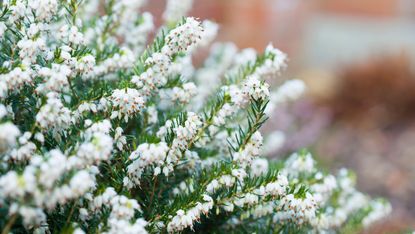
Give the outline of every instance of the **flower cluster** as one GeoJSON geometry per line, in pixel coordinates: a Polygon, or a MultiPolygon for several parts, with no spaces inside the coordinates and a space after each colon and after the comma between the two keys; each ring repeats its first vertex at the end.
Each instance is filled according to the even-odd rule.
{"type": "Polygon", "coordinates": [[[116,110],[112,112],[111,118],[120,118],[124,117],[124,121],[128,122],[129,116],[133,116],[134,114],[139,113],[142,108],[143,110],[145,100],[138,90],[129,88],[124,89],[120,89],[114,90],[110,98],[116,110]]]}
{"type": "Polygon", "coordinates": [[[310,153],[300,151],[281,161],[269,160],[263,157],[279,148],[286,139],[284,133],[277,130],[263,137],[261,127],[269,115],[278,110],[273,107],[298,99],[305,90],[304,82],[297,80],[286,81],[274,89],[267,82],[278,75],[286,66],[287,56],[270,44],[262,54],[251,48],[239,49],[231,42],[215,42],[201,67],[191,61],[199,49],[212,43],[219,29],[215,22],[185,16],[192,4],[191,0],[168,0],[163,16],[164,24],[156,31],[152,13],[142,11],[146,0],[127,0],[113,1],[5,0],[0,3],[0,224],[4,233],[34,232],[39,233],[167,233],[190,232],[206,233],[233,232],[267,233],[274,229],[290,232],[330,233],[348,228],[366,227],[390,213],[390,206],[385,200],[374,200],[356,189],[354,177],[350,171],[341,170],[338,175],[331,175],[320,169],[310,153]],[[146,42],[155,35],[153,43],[146,42]]]}
{"type": "Polygon", "coordinates": [[[36,122],[41,129],[48,130],[53,129],[58,131],[65,129],[69,127],[71,123],[71,111],[63,105],[58,93],[53,92],[49,92],[46,97],[47,99],[46,103],[42,106],[36,116],[36,122]]]}
{"type": "Polygon", "coordinates": [[[85,141],[81,144],[77,150],[76,157],[72,157],[70,162],[80,167],[84,165],[98,165],[99,162],[108,160],[112,156],[113,144],[113,138],[109,134],[111,127],[112,129],[110,122],[107,120],[103,120],[105,121],[95,123],[91,126],[85,130],[84,134],[85,141]]]}
{"type": "Polygon", "coordinates": [[[214,203],[212,198],[208,195],[204,194],[203,197],[203,203],[199,202],[197,202],[195,206],[186,211],[180,210],[177,211],[176,216],[173,217],[171,221],[167,224],[167,231],[170,233],[180,232],[181,231],[188,227],[192,228],[193,230],[193,225],[194,221],[199,221],[201,217],[201,214],[207,215],[213,207],[214,203]]]}
{"type": "Polygon", "coordinates": [[[203,29],[199,21],[191,17],[186,19],[186,21],[184,24],[177,27],[170,31],[165,40],[166,46],[162,49],[164,53],[169,55],[176,54],[182,52],[190,51],[196,44],[201,38],[203,34],[203,29]]]}
{"type": "Polygon", "coordinates": [[[12,148],[16,145],[17,141],[16,142],[17,137],[21,134],[19,129],[12,123],[8,122],[7,122],[0,125],[0,152],[4,153],[5,152],[10,148],[12,148]]]}
{"type": "Polygon", "coordinates": [[[245,145],[244,149],[240,150],[240,151],[235,153],[233,157],[233,161],[235,161],[243,167],[245,167],[251,163],[254,157],[255,157],[259,156],[260,152],[260,148],[262,144],[263,139],[260,133],[261,132],[255,132],[252,136],[247,144],[245,145]]]}
{"type": "Polygon", "coordinates": [[[272,220],[275,222],[289,220],[293,220],[299,225],[303,224],[304,222],[308,222],[314,218],[316,214],[316,208],[317,206],[313,196],[309,193],[307,193],[305,198],[296,198],[292,193],[282,198],[280,206],[281,211],[276,213],[272,220]]]}
{"type": "Polygon", "coordinates": [[[70,201],[81,197],[91,189],[95,187],[95,177],[94,170],[79,170],[74,173],[69,173],[71,169],[68,162],[68,158],[59,150],[55,149],[47,153],[44,158],[41,156],[34,156],[30,161],[29,165],[25,167],[24,171],[20,173],[12,170],[8,172],[0,177],[0,189],[3,199],[8,198],[15,199],[16,202],[10,204],[9,212],[12,214],[18,214],[22,216],[23,220],[23,224],[27,227],[31,227],[43,224],[46,220],[45,210],[53,210],[58,204],[63,205],[70,201]],[[63,179],[71,174],[74,174],[67,180],[63,179]],[[25,200],[28,202],[21,204],[19,201],[25,200]]]}
{"type": "Polygon", "coordinates": [[[171,67],[172,61],[175,54],[181,53],[189,51],[196,46],[198,42],[200,42],[203,31],[200,22],[193,18],[189,17],[183,24],[171,30],[164,40],[165,45],[157,52],[153,53],[150,57],[146,59],[145,64],[147,68],[146,71],[133,77],[131,81],[137,85],[137,87],[141,88],[145,95],[149,95],[151,91],[167,83],[167,78],[174,71],[171,67]]]}
{"type": "Polygon", "coordinates": [[[140,180],[143,173],[146,168],[153,165],[158,165],[157,169],[154,172],[154,174],[159,174],[161,170],[160,167],[163,166],[165,160],[167,156],[169,149],[168,145],[164,141],[157,144],[152,144],[144,143],[138,146],[136,150],[132,152],[129,159],[134,161],[127,167],[129,178],[125,178],[127,186],[130,178],[134,184],[140,184],[140,180]]]}
{"type": "Polygon", "coordinates": [[[115,190],[111,187],[107,187],[105,191],[101,194],[94,197],[90,194],[88,194],[84,197],[88,200],[88,208],[81,208],[79,213],[79,218],[84,222],[93,219],[93,217],[101,214],[106,209],[110,209],[110,212],[108,221],[110,224],[110,229],[103,233],[148,233],[145,229],[147,222],[141,218],[135,219],[133,223],[129,221],[134,218],[135,212],[141,210],[140,206],[136,200],[127,198],[127,197],[122,195],[118,195],[115,190]]]}
{"type": "Polygon", "coordinates": [[[196,95],[197,91],[195,84],[192,82],[187,82],[189,83],[184,83],[182,87],[175,87],[171,89],[164,89],[160,91],[160,98],[164,101],[169,103],[167,104],[171,104],[171,102],[178,102],[182,104],[187,104],[191,101],[192,97],[196,95]]]}

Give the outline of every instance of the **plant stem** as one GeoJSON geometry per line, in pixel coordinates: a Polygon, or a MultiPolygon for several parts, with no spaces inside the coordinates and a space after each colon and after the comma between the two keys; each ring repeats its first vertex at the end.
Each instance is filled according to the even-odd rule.
{"type": "Polygon", "coordinates": [[[68,226],[74,212],[76,206],[76,202],[71,208],[70,212],[65,223],[65,227],[68,226]]]}
{"type": "Polygon", "coordinates": [[[2,234],[8,234],[10,230],[15,222],[17,218],[17,214],[13,214],[8,221],[6,225],[2,231],[2,234]]]}
{"type": "Polygon", "coordinates": [[[156,177],[154,181],[154,183],[152,189],[152,193],[150,199],[150,203],[149,201],[150,206],[149,206],[151,209],[153,200],[155,193],[155,189],[157,182],[158,177],[156,177]]]}

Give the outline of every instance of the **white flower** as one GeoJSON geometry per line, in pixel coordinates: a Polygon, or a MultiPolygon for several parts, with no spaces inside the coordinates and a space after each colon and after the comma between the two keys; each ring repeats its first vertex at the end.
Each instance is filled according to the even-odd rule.
{"type": "MultiPolygon", "coordinates": [[[[126,167],[130,178],[135,184],[140,184],[141,175],[145,168],[151,165],[155,165],[162,166],[164,165],[164,160],[166,159],[169,148],[165,142],[161,142],[157,144],[152,144],[144,143],[138,146],[136,150],[132,152],[129,158],[131,160],[133,160],[133,163],[126,167]]],[[[161,171],[160,167],[156,167],[153,174],[158,175],[161,171]]]]}
{"type": "Polygon", "coordinates": [[[35,13],[37,19],[43,21],[49,21],[57,12],[58,8],[58,4],[57,0],[28,0],[28,5],[35,13]]]}
{"type": "Polygon", "coordinates": [[[44,187],[51,189],[54,184],[61,176],[65,171],[66,167],[66,156],[62,154],[63,153],[59,150],[54,149],[56,150],[51,150],[49,153],[50,157],[47,161],[43,162],[40,166],[39,181],[44,187]]]}
{"type": "Polygon", "coordinates": [[[180,52],[185,52],[190,50],[201,40],[202,32],[203,34],[203,29],[199,21],[191,17],[188,17],[183,25],[177,27],[170,31],[168,35],[166,36],[165,41],[166,45],[162,48],[162,52],[166,54],[171,55],[176,54],[180,52]]]}
{"type": "Polygon", "coordinates": [[[192,98],[192,97],[196,95],[197,91],[196,85],[192,82],[188,82],[190,83],[184,83],[182,87],[183,88],[177,87],[175,87],[171,89],[165,89],[160,91],[160,95],[161,99],[164,99],[169,102],[169,103],[178,101],[182,104],[186,104],[190,102],[192,98]]]}
{"type": "Polygon", "coordinates": [[[281,196],[286,194],[286,191],[288,187],[288,178],[283,175],[279,174],[277,180],[277,181],[269,183],[265,186],[265,190],[266,194],[273,196],[281,196]]]}
{"type": "Polygon", "coordinates": [[[37,148],[35,144],[34,143],[27,140],[27,139],[22,142],[22,138],[24,138],[24,134],[23,137],[19,138],[20,147],[14,149],[10,152],[10,156],[13,160],[18,161],[23,161],[31,158],[35,152],[37,148]]]}
{"type": "Polygon", "coordinates": [[[207,185],[207,189],[205,190],[209,193],[211,193],[215,192],[216,189],[219,188],[219,182],[215,179],[213,180],[207,185]]]}
{"type": "Polygon", "coordinates": [[[370,205],[371,210],[369,214],[362,220],[362,224],[366,227],[367,227],[374,222],[383,218],[390,214],[392,210],[392,208],[390,204],[386,202],[382,201],[374,200],[376,201],[372,201],[370,205]]]}
{"type": "Polygon", "coordinates": [[[176,137],[173,141],[170,153],[169,156],[171,161],[173,162],[179,160],[179,159],[176,154],[178,149],[179,150],[183,150],[187,148],[188,144],[196,135],[199,129],[202,125],[201,119],[200,118],[196,113],[192,112],[188,112],[187,114],[187,118],[184,124],[173,128],[173,132],[174,132],[176,137]]]}
{"type": "MultiPolygon", "coordinates": [[[[6,97],[8,91],[7,82],[6,84],[5,80],[2,80],[0,79],[0,98],[2,98],[6,97]]],[[[3,78],[5,77],[1,75],[0,74],[0,78],[3,78]]]]}
{"type": "Polygon", "coordinates": [[[97,132],[92,135],[90,140],[85,142],[81,144],[77,152],[76,156],[86,165],[94,164],[98,164],[99,162],[108,160],[111,157],[113,148],[113,139],[108,135],[101,132],[97,132]]]}
{"type": "Polygon", "coordinates": [[[40,31],[42,27],[42,24],[40,24],[32,23],[29,28],[27,32],[27,36],[30,38],[32,38],[37,35],[40,31]]]}
{"type": "Polygon", "coordinates": [[[40,92],[46,93],[52,91],[56,92],[63,91],[67,91],[69,88],[68,78],[72,73],[72,71],[69,66],[61,64],[52,64],[52,68],[43,67],[38,71],[38,75],[42,77],[44,79],[44,83],[40,84],[36,89],[39,93],[40,92]]]}
{"type": "Polygon", "coordinates": [[[247,176],[247,174],[245,170],[240,168],[238,169],[233,169],[231,173],[232,175],[233,176],[239,180],[240,182],[244,182],[243,181],[247,176]]]}
{"type": "Polygon", "coordinates": [[[34,226],[38,226],[42,223],[46,221],[46,214],[39,208],[35,208],[27,206],[21,206],[18,211],[20,215],[21,215],[23,219],[23,223],[26,228],[29,228],[34,226]]]}
{"type": "Polygon", "coordinates": [[[73,232],[73,234],[85,234],[85,233],[82,229],[78,228],[76,228],[73,232]]]}
{"type": "Polygon", "coordinates": [[[226,186],[224,187],[229,187],[233,186],[235,182],[235,178],[229,175],[224,175],[219,178],[219,182],[224,185],[226,186]]]}
{"type": "Polygon", "coordinates": [[[126,136],[122,135],[124,131],[121,127],[117,127],[115,130],[114,140],[116,141],[117,148],[120,150],[122,150],[125,145],[127,144],[127,140],[126,136]]]}
{"type": "Polygon", "coordinates": [[[131,68],[134,64],[136,58],[131,50],[125,47],[122,47],[119,52],[114,54],[114,55],[107,58],[95,66],[94,66],[92,71],[88,73],[84,74],[83,78],[87,80],[90,79],[90,80],[103,79],[112,80],[116,78],[115,74],[111,74],[111,73],[119,70],[125,68],[131,68]]]}
{"type": "MultiPolygon", "coordinates": [[[[145,3],[147,1],[143,0],[121,0],[114,4],[115,11],[126,10],[132,11],[133,12],[137,10],[142,7],[145,3]]],[[[132,12],[127,12],[130,13],[132,12]]]]}
{"type": "Polygon", "coordinates": [[[53,92],[47,93],[47,101],[45,105],[43,105],[36,116],[36,121],[42,129],[46,130],[47,129],[54,129],[59,131],[65,129],[69,127],[71,122],[71,113],[69,109],[63,106],[62,101],[58,98],[58,94],[53,92]]]}
{"type": "Polygon", "coordinates": [[[84,42],[84,37],[82,33],[80,32],[76,26],[72,26],[69,31],[68,34],[68,42],[70,42],[76,45],[83,44],[84,42]]]}
{"type": "Polygon", "coordinates": [[[236,108],[232,105],[226,102],[218,112],[216,116],[213,117],[213,124],[217,126],[220,126],[225,124],[225,122],[226,118],[234,114],[236,110],[235,110],[236,108]]]}
{"type": "Polygon", "coordinates": [[[306,193],[304,198],[295,198],[294,194],[289,194],[281,199],[280,209],[286,212],[289,217],[285,216],[284,219],[290,219],[295,222],[299,225],[303,224],[305,222],[310,222],[315,218],[317,205],[312,194],[306,193]]]}
{"type": "Polygon", "coordinates": [[[149,106],[148,108],[147,106],[148,120],[150,124],[154,124],[157,123],[158,119],[158,117],[157,108],[154,106],[149,106]]]}
{"type": "Polygon", "coordinates": [[[287,55],[282,52],[276,48],[274,48],[272,44],[269,44],[266,49],[265,52],[265,56],[268,58],[264,61],[263,65],[258,68],[257,67],[256,73],[262,77],[265,78],[270,76],[274,76],[279,73],[282,69],[286,67],[286,65],[287,55]]]}
{"type": "Polygon", "coordinates": [[[107,119],[102,120],[104,121],[97,122],[92,124],[92,121],[88,120],[85,121],[85,125],[88,127],[82,135],[87,139],[89,140],[93,137],[95,133],[98,133],[109,134],[112,128],[111,122],[107,119]],[[89,121],[92,125],[88,124],[89,121]]]}
{"type": "Polygon", "coordinates": [[[171,60],[170,56],[162,53],[154,53],[145,61],[146,65],[151,66],[146,71],[142,73],[138,76],[133,76],[131,80],[137,87],[142,89],[143,94],[147,96],[150,95],[150,92],[160,86],[165,84],[167,82],[167,78],[170,74],[171,70],[171,60]]]}
{"type": "Polygon", "coordinates": [[[125,89],[116,89],[111,96],[110,100],[112,101],[113,105],[113,106],[118,110],[113,112],[114,117],[118,117],[120,120],[123,116],[126,122],[128,122],[129,117],[133,116],[134,114],[138,113],[142,110],[144,106],[145,100],[140,93],[135,89],[127,88],[125,89]]]}
{"type": "Polygon", "coordinates": [[[6,107],[2,104],[0,104],[0,120],[4,117],[8,115],[8,112],[6,107]]]}
{"type": "Polygon", "coordinates": [[[202,35],[201,38],[200,46],[203,47],[208,45],[214,40],[217,35],[219,29],[219,25],[216,23],[209,20],[205,20],[202,22],[202,26],[204,30],[202,35]]]}
{"type": "MultiPolygon", "coordinates": [[[[136,54],[141,53],[144,49],[146,45],[148,35],[154,28],[153,17],[150,13],[146,12],[142,13],[140,20],[139,18],[140,23],[137,27],[136,23],[138,18],[136,12],[131,12],[128,20],[121,21],[121,25],[118,29],[117,33],[125,39],[124,44],[133,50],[136,54]]],[[[128,8],[131,10],[131,7],[128,8]]]]}
{"type": "Polygon", "coordinates": [[[234,204],[230,202],[225,202],[223,206],[222,207],[225,211],[229,212],[233,212],[234,208],[234,204]]]}
{"type": "Polygon", "coordinates": [[[252,75],[247,78],[247,79],[244,84],[243,91],[244,94],[255,100],[260,100],[258,99],[267,100],[269,97],[269,85],[266,83],[260,81],[258,76],[256,75],[252,75]]]}
{"type": "Polygon", "coordinates": [[[16,127],[13,123],[7,122],[6,123],[0,124],[0,152],[2,153],[8,149],[9,149],[15,146],[16,144],[16,138],[21,135],[20,131],[17,126],[16,127]]]}
{"type": "Polygon", "coordinates": [[[304,82],[300,80],[289,80],[285,82],[277,89],[277,91],[271,95],[271,102],[272,102],[278,105],[279,104],[298,99],[304,92],[306,87],[305,86],[304,82]]]}
{"type": "Polygon", "coordinates": [[[237,106],[241,108],[245,106],[248,102],[249,100],[249,96],[248,96],[239,88],[235,85],[231,85],[228,87],[228,91],[231,98],[231,101],[237,106]]]}
{"type": "Polygon", "coordinates": [[[29,9],[26,3],[25,4],[22,0],[18,0],[15,5],[10,6],[11,14],[11,16],[9,20],[12,24],[13,23],[18,20],[25,16],[29,11],[29,9]]]}
{"type": "Polygon", "coordinates": [[[106,232],[102,232],[105,234],[146,234],[148,233],[145,228],[147,224],[147,222],[143,219],[142,218],[136,219],[134,223],[131,223],[130,221],[122,219],[121,220],[112,218],[111,217],[108,221],[108,225],[110,229],[106,232]]]}
{"type": "Polygon", "coordinates": [[[155,74],[155,73],[151,67],[142,73],[138,76],[133,76],[131,80],[132,84],[133,82],[137,87],[141,89],[144,95],[149,96],[150,96],[151,92],[152,91],[162,84],[165,84],[167,81],[166,77],[160,74],[155,74]]]}
{"type": "Polygon", "coordinates": [[[35,134],[34,137],[37,141],[43,144],[45,140],[44,135],[40,132],[39,132],[35,134]]]}
{"type": "Polygon", "coordinates": [[[278,131],[278,130],[269,134],[265,140],[264,146],[262,147],[262,151],[266,154],[268,155],[276,152],[282,148],[285,142],[285,135],[282,131],[278,131]]]}
{"type": "Polygon", "coordinates": [[[260,148],[262,145],[262,141],[263,139],[259,131],[256,131],[251,137],[249,141],[245,146],[243,149],[238,152],[234,153],[233,157],[233,161],[239,163],[243,167],[245,167],[252,162],[252,160],[260,154],[260,148]]]}
{"type": "Polygon", "coordinates": [[[93,212],[99,212],[99,210],[105,206],[105,207],[109,207],[113,204],[111,204],[112,199],[118,196],[114,188],[110,187],[107,187],[103,193],[94,197],[95,198],[89,198],[90,202],[89,205],[89,209],[93,212]]]}
{"type": "Polygon", "coordinates": [[[6,24],[4,22],[0,22],[0,41],[2,39],[3,35],[7,28],[6,24]]]}
{"type": "Polygon", "coordinates": [[[191,9],[193,2],[193,0],[168,0],[166,8],[163,14],[163,18],[166,22],[175,24],[178,21],[187,14],[187,12],[191,9]]]}
{"type": "MultiPolygon", "coordinates": [[[[326,175],[322,180],[322,182],[311,185],[310,189],[315,193],[315,198],[318,204],[326,201],[330,196],[333,190],[337,188],[337,183],[336,178],[332,175],[326,175]]],[[[317,173],[315,177],[318,177],[316,176],[322,173],[317,173]]]]}
{"type": "Polygon", "coordinates": [[[241,207],[247,206],[245,205],[251,206],[258,203],[259,199],[257,195],[250,193],[245,193],[247,194],[243,194],[240,198],[236,198],[233,202],[236,206],[241,207]]]}
{"type": "Polygon", "coordinates": [[[202,212],[206,215],[208,214],[209,210],[211,210],[213,207],[213,202],[214,204],[213,198],[206,194],[203,194],[203,199],[204,203],[202,203],[202,212]]]}
{"type": "Polygon", "coordinates": [[[132,218],[134,215],[136,210],[140,210],[140,207],[135,199],[128,199],[127,197],[118,195],[118,196],[113,197],[110,202],[111,202],[112,209],[111,214],[111,218],[124,219],[128,220],[132,218]]]}
{"type": "Polygon", "coordinates": [[[251,168],[251,174],[255,176],[259,176],[267,173],[268,171],[268,160],[264,158],[256,158],[252,161],[251,168]]]}
{"type": "Polygon", "coordinates": [[[246,65],[246,64],[255,62],[255,61],[257,58],[257,52],[255,49],[251,48],[246,48],[239,52],[235,57],[233,61],[234,67],[235,68],[240,68],[240,66],[246,65]]]}
{"type": "Polygon", "coordinates": [[[203,202],[197,202],[197,204],[193,207],[186,211],[182,210],[181,209],[176,212],[176,214],[167,225],[167,231],[170,233],[174,233],[179,232],[183,230],[188,227],[193,228],[193,224],[195,220],[200,220],[201,214],[207,215],[209,212],[213,207],[213,199],[208,195],[204,194],[202,198],[203,202]]]}
{"type": "Polygon", "coordinates": [[[145,63],[148,65],[152,66],[152,71],[163,76],[166,76],[169,72],[171,61],[169,56],[161,53],[154,53],[151,57],[147,59],[145,63]]]}
{"type": "Polygon", "coordinates": [[[294,153],[286,160],[285,165],[284,172],[288,174],[289,176],[296,177],[300,174],[303,173],[309,174],[315,170],[314,166],[315,162],[310,153],[308,153],[304,155],[299,155],[298,153],[294,153]]]}
{"type": "Polygon", "coordinates": [[[34,40],[30,39],[24,38],[20,40],[17,44],[20,50],[19,52],[19,56],[22,60],[22,61],[25,65],[29,65],[35,63],[37,58],[38,54],[46,49],[46,43],[44,39],[40,37],[34,40]]]}
{"type": "Polygon", "coordinates": [[[253,209],[253,210],[247,212],[251,212],[253,217],[256,218],[265,217],[263,216],[269,215],[273,213],[274,213],[275,204],[272,202],[267,202],[269,203],[261,204],[260,204],[253,209]]]}
{"type": "Polygon", "coordinates": [[[95,180],[87,171],[83,170],[82,170],[78,172],[70,179],[69,186],[71,190],[71,196],[74,197],[78,197],[83,195],[91,189],[95,187],[95,180]]]}
{"type": "MultiPolygon", "coordinates": [[[[23,85],[28,85],[32,83],[32,71],[29,69],[23,70],[19,67],[17,67],[8,73],[0,75],[0,89],[5,90],[2,92],[9,90],[16,90],[20,89],[23,85]],[[2,88],[1,86],[5,85],[2,88]]],[[[1,95],[4,96],[6,95],[1,95]]]]}
{"type": "Polygon", "coordinates": [[[34,171],[30,168],[31,169],[27,169],[20,175],[18,174],[14,171],[10,171],[4,175],[0,177],[0,192],[6,196],[13,197],[18,197],[23,198],[26,193],[30,193],[34,192],[36,185],[36,179],[34,173],[34,171]]]}
{"type": "Polygon", "coordinates": [[[204,232],[206,225],[197,223],[224,217],[219,226],[238,233],[237,225],[266,216],[278,226],[290,225],[312,233],[324,233],[339,230],[359,211],[367,211],[366,217],[361,217],[361,226],[368,225],[390,213],[390,205],[382,201],[371,201],[368,196],[356,190],[356,182],[352,173],[342,169],[337,177],[319,171],[310,153],[295,153],[287,160],[271,164],[264,158],[257,158],[262,154],[269,154],[282,147],[285,139],[282,132],[273,132],[262,149],[263,137],[257,128],[254,133],[246,129],[254,123],[245,124],[246,110],[255,100],[270,101],[265,113],[272,113],[273,107],[298,98],[306,90],[302,80],[287,81],[270,94],[269,86],[265,81],[279,74],[286,66],[287,56],[270,44],[261,55],[251,48],[239,50],[233,43],[215,43],[203,64],[194,65],[195,52],[213,41],[218,31],[218,25],[208,20],[200,21],[192,17],[182,19],[190,9],[193,0],[168,0],[163,15],[165,25],[154,33],[155,23],[152,14],[141,10],[147,0],[88,1],[30,0],[0,0],[1,9],[8,9],[0,18],[1,65],[0,70],[0,220],[10,221],[10,232],[32,232],[39,233],[59,231],[53,223],[68,223],[67,228],[77,234],[88,233],[93,229],[97,232],[113,234],[130,234],[151,232],[174,233],[197,231],[204,232]],[[239,142],[237,131],[248,134],[247,140],[239,142]],[[162,209],[153,209],[155,206],[163,205],[162,209]],[[155,36],[154,42],[146,42],[155,36]]]}
{"type": "Polygon", "coordinates": [[[87,73],[92,72],[96,62],[95,59],[95,57],[91,55],[88,55],[84,56],[78,61],[77,66],[77,70],[82,73],[87,73]]]}
{"type": "Polygon", "coordinates": [[[173,125],[173,124],[172,120],[167,120],[164,125],[165,126],[160,127],[156,134],[158,138],[162,139],[162,138],[166,137],[167,134],[170,129],[173,125]]]}

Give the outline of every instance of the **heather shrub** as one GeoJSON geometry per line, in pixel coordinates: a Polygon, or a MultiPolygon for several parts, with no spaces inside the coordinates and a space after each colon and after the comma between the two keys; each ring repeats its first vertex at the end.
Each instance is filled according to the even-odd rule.
{"type": "MultiPolygon", "coordinates": [[[[391,206],[383,200],[373,200],[355,189],[355,175],[344,168],[335,176],[318,167],[311,154],[304,150],[295,151],[287,160],[271,161],[261,157],[264,139],[259,128],[280,105],[295,100],[305,91],[305,84],[300,80],[289,80],[272,89],[267,83],[286,67],[286,55],[269,44],[261,54],[251,49],[238,50],[232,43],[214,43],[206,60],[200,67],[193,67],[192,58],[200,48],[209,46],[218,32],[218,24],[184,16],[191,6],[191,1],[169,0],[163,16],[164,26],[155,31],[152,14],[139,11],[145,2],[138,0],[107,1],[8,0],[0,2],[0,161],[0,226],[4,233],[112,233],[243,232],[256,233],[338,232],[366,227],[389,212],[391,206]],[[148,37],[153,31],[156,35],[153,40],[148,37]]],[[[266,137],[268,147],[272,147],[273,137],[266,137]]]]}

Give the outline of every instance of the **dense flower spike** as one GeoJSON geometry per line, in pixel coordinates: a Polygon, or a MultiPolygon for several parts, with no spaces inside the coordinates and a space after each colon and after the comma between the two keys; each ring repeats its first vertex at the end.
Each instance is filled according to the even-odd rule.
{"type": "Polygon", "coordinates": [[[270,44],[262,54],[250,48],[240,50],[232,43],[215,43],[201,68],[194,65],[192,59],[198,49],[209,46],[218,32],[218,24],[186,16],[192,5],[192,0],[168,0],[163,14],[164,24],[157,32],[152,14],[141,10],[147,0],[100,1],[96,0],[2,0],[0,4],[0,227],[4,233],[108,233],[115,234],[195,232],[204,233],[233,232],[267,233],[277,230],[288,232],[332,233],[370,225],[390,212],[390,205],[384,200],[373,200],[356,189],[353,174],[343,168],[336,177],[320,170],[312,155],[304,151],[293,153],[287,160],[276,162],[262,157],[278,150],[287,139],[284,133],[277,130],[263,137],[260,128],[277,107],[299,98],[306,89],[302,80],[289,80],[272,90],[267,82],[277,76],[286,66],[287,56],[270,44]],[[153,43],[146,43],[151,34],[156,36],[153,43]]]}
{"type": "Polygon", "coordinates": [[[62,130],[70,127],[71,119],[71,113],[69,109],[63,106],[63,104],[59,98],[57,93],[49,92],[47,95],[47,99],[46,104],[41,107],[36,117],[36,122],[42,129],[47,130],[53,129],[56,130],[62,130]]]}
{"type": "Polygon", "coordinates": [[[285,54],[276,48],[274,48],[272,44],[270,44],[266,47],[265,54],[268,55],[271,59],[267,59],[262,66],[259,67],[257,73],[261,75],[262,76],[271,76],[281,72],[282,69],[286,67],[286,62],[287,58],[286,54],[285,54]]]}
{"type": "Polygon", "coordinates": [[[186,211],[180,210],[177,211],[176,216],[173,217],[171,221],[167,225],[167,231],[170,233],[180,232],[181,231],[188,227],[192,228],[193,229],[194,222],[200,220],[201,216],[201,214],[207,215],[209,212],[213,207],[214,203],[212,198],[208,195],[204,194],[203,197],[202,202],[197,202],[196,206],[193,207],[186,211]]]}
{"type": "Polygon", "coordinates": [[[113,112],[111,118],[116,118],[116,117],[120,118],[124,117],[124,121],[128,122],[129,117],[133,116],[134,114],[138,113],[143,109],[145,100],[144,99],[141,95],[138,90],[134,89],[126,88],[128,89],[120,89],[114,90],[113,94],[112,94],[110,99],[112,102],[116,110],[114,111],[113,112]]]}
{"type": "MultiPolygon", "coordinates": [[[[165,142],[161,142],[157,144],[152,144],[144,143],[138,146],[137,150],[133,151],[129,158],[129,159],[134,161],[127,168],[129,176],[133,183],[140,184],[140,180],[145,168],[152,165],[156,165],[162,166],[169,150],[168,146],[165,142]]],[[[124,179],[129,182],[128,178],[124,179]]]]}
{"type": "Polygon", "coordinates": [[[25,85],[29,85],[32,83],[33,75],[33,71],[30,69],[24,69],[24,70],[19,67],[18,67],[4,74],[0,74],[0,99],[1,97],[5,97],[7,96],[7,92],[10,91],[19,92],[19,89],[23,87],[25,85]]]}
{"type": "Polygon", "coordinates": [[[255,157],[259,156],[260,152],[260,148],[262,144],[263,139],[260,133],[261,132],[255,132],[252,136],[250,140],[245,146],[245,148],[234,154],[233,160],[237,162],[243,166],[241,167],[245,167],[250,164],[255,157]]]}
{"type": "Polygon", "coordinates": [[[185,23],[170,31],[165,40],[166,46],[162,49],[164,53],[171,55],[181,52],[185,52],[191,50],[202,37],[203,33],[203,29],[199,21],[191,17],[187,17],[185,23]]]}
{"type": "Polygon", "coordinates": [[[6,123],[0,124],[0,152],[4,153],[7,149],[12,148],[16,145],[16,139],[20,134],[20,130],[12,123],[8,122],[6,123]]]}

